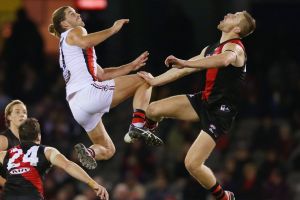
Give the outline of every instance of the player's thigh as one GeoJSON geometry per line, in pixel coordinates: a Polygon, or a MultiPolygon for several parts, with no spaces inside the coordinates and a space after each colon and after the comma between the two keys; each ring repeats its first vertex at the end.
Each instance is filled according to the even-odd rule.
{"type": "Polygon", "coordinates": [[[98,144],[102,145],[107,146],[113,145],[113,143],[109,135],[106,130],[102,121],[103,120],[100,120],[94,129],[88,132],[88,135],[93,144],[98,144]]]}
{"type": "Polygon", "coordinates": [[[144,79],[143,79],[139,76],[135,74],[131,75],[121,76],[114,79],[115,83],[115,89],[112,102],[111,107],[115,107],[116,106],[120,103],[124,101],[130,97],[133,96],[138,87],[145,83],[144,79]]]}
{"type": "Polygon", "coordinates": [[[202,130],[190,148],[186,156],[185,161],[186,165],[193,163],[193,165],[197,165],[199,166],[205,162],[205,161],[209,156],[213,150],[216,144],[215,141],[209,134],[202,130]]]}
{"type": "Polygon", "coordinates": [[[173,118],[183,120],[194,121],[198,121],[199,117],[193,108],[190,102],[186,96],[187,95],[176,95],[178,96],[174,96],[160,100],[152,102],[147,110],[147,116],[148,114],[151,119],[151,114],[154,118],[156,117],[173,118]]]}

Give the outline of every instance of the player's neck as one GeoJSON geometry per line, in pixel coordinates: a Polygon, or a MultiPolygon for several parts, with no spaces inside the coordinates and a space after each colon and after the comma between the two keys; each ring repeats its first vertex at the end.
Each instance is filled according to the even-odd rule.
{"type": "Polygon", "coordinates": [[[18,138],[19,138],[18,127],[14,126],[10,126],[9,128],[14,135],[18,138]]]}
{"type": "Polygon", "coordinates": [[[236,38],[240,38],[239,35],[231,32],[228,33],[222,32],[222,37],[221,35],[220,43],[222,43],[228,40],[236,38]]]}

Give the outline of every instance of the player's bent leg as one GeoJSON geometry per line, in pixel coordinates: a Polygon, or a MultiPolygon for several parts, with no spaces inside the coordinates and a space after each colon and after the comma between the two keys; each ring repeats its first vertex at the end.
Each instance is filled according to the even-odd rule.
{"type": "Polygon", "coordinates": [[[204,188],[209,189],[213,187],[216,182],[216,179],[213,173],[208,167],[204,165],[204,163],[209,156],[213,150],[216,144],[213,138],[207,133],[203,131],[202,130],[192,145],[187,154],[185,160],[185,164],[186,168],[189,172],[204,188]]]}
{"type": "Polygon", "coordinates": [[[96,160],[106,160],[110,158],[114,155],[115,151],[115,147],[111,139],[106,131],[102,121],[100,121],[97,125],[92,131],[88,132],[88,135],[91,140],[93,144],[93,145],[88,148],[87,148],[82,144],[80,143],[74,146],[74,148],[78,156],[78,158],[82,165],[83,166],[89,169],[94,169],[98,166],[96,160]]]}
{"type": "Polygon", "coordinates": [[[142,107],[146,107],[144,109],[145,109],[149,103],[151,94],[151,89],[152,87],[146,83],[144,79],[143,79],[139,76],[135,74],[131,75],[121,76],[114,79],[115,83],[115,88],[111,105],[111,109],[112,108],[118,105],[130,97],[136,96],[135,95],[138,90],[139,92],[144,94],[139,96],[141,96],[139,101],[137,101],[137,103],[133,103],[138,105],[134,105],[132,106],[135,108],[143,109],[142,107]],[[139,105],[140,104],[139,102],[145,102],[145,105],[139,105]]]}
{"type": "Polygon", "coordinates": [[[148,107],[146,111],[146,116],[152,120],[155,121],[159,122],[160,121],[164,118],[172,118],[181,120],[192,121],[197,121],[200,119],[199,118],[192,106],[186,95],[176,95],[178,96],[174,96],[160,100],[152,102],[148,107]]]}
{"type": "Polygon", "coordinates": [[[117,105],[128,98],[128,97],[133,96],[133,109],[138,112],[137,115],[134,111],[132,123],[129,128],[129,130],[126,134],[124,138],[125,142],[130,143],[137,139],[142,139],[149,145],[155,146],[159,146],[163,144],[163,141],[152,133],[146,129],[144,129],[145,119],[145,115],[144,110],[148,107],[150,100],[151,96],[152,88],[148,83],[146,83],[144,79],[137,75],[130,75],[126,76],[122,76],[115,79],[115,90],[112,102],[112,107],[117,105]],[[137,126],[135,122],[140,123],[142,126],[137,126]]]}
{"type": "Polygon", "coordinates": [[[190,174],[206,189],[210,191],[213,196],[217,199],[235,200],[234,194],[229,191],[224,191],[223,189],[217,181],[212,171],[208,167],[204,165],[205,160],[209,157],[216,144],[214,139],[210,135],[204,131],[201,131],[199,135],[189,150],[185,159],[185,165],[190,174]]]}
{"type": "MultiPolygon", "coordinates": [[[[158,122],[162,120],[162,118],[175,118],[183,120],[194,121],[200,120],[197,114],[192,107],[186,95],[179,95],[156,101],[151,103],[148,107],[146,111],[146,115],[149,119],[155,121],[153,122],[158,122]]],[[[162,140],[152,133],[149,129],[141,128],[131,127],[128,134],[131,138],[143,138],[147,144],[157,146],[163,144],[162,140]]],[[[126,140],[127,134],[126,134],[124,139],[126,140]]]]}
{"type": "Polygon", "coordinates": [[[92,148],[95,152],[95,156],[96,160],[107,160],[111,158],[115,153],[116,150],[114,145],[109,135],[106,130],[102,121],[102,119],[93,130],[88,133],[88,135],[91,140],[93,144],[90,148],[92,148]]]}

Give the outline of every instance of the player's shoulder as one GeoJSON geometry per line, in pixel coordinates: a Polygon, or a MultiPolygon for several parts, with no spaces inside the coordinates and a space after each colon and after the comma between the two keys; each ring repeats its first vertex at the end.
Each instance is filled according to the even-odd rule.
{"type": "Polygon", "coordinates": [[[229,42],[225,44],[222,49],[223,52],[228,50],[233,51],[239,54],[243,54],[244,52],[244,48],[241,44],[232,42],[229,42]]]}
{"type": "Polygon", "coordinates": [[[68,33],[69,36],[76,35],[86,35],[87,33],[86,29],[85,28],[81,26],[78,26],[70,30],[69,35],[68,33]]]}

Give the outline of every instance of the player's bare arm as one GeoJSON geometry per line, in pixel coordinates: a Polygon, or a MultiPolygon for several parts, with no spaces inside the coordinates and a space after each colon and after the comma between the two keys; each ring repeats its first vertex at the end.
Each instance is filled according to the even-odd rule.
{"type": "Polygon", "coordinates": [[[145,51],[136,58],[131,62],[127,64],[119,66],[120,67],[115,67],[101,68],[98,64],[97,73],[97,77],[99,81],[103,81],[113,79],[117,77],[125,75],[133,71],[135,71],[146,65],[146,61],[148,60],[149,52],[147,51],[145,51]]]}
{"type": "Polygon", "coordinates": [[[75,163],[69,160],[62,154],[56,149],[52,147],[47,147],[45,150],[45,155],[47,159],[48,160],[55,166],[59,167],[65,170],[68,174],[77,179],[89,185],[102,200],[107,200],[110,198],[109,197],[108,193],[104,187],[100,185],[96,182],[80,167],[75,163]]]}
{"type": "MultiPolygon", "coordinates": [[[[1,151],[0,154],[0,163],[3,164],[4,159],[6,155],[7,151],[1,151]]],[[[4,178],[0,176],[0,186],[4,186],[4,185],[6,181],[6,179],[4,179],[4,178]]]]}
{"type": "Polygon", "coordinates": [[[67,43],[71,45],[75,45],[80,47],[84,49],[95,46],[99,44],[107,39],[119,31],[123,26],[125,24],[129,22],[129,19],[120,19],[115,22],[113,26],[107,29],[100,31],[88,34],[87,33],[86,29],[80,26],[77,27],[71,30],[68,35],[67,39],[67,43]]]}
{"type": "Polygon", "coordinates": [[[0,163],[3,164],[4,159],[7,152],[8,151],[1,151],[0,154],[0,163]]]}
{"type": "Polygon", "coordinates": [[[0,135],[0,151],[6,150],[8,146],[8,141],[7,137],[6,137],[2,135],[0,135]]]}
{"type": "MultiPolygon", "coordinates": [[[[150,85],[155,86],[161,86],[179,79],[190,74],[198,71],[202,69],[200,68],[185,68],[181,69],[173,68],[158,76],[154,77],[149,73],[147,72],[138,72],[139,75],[147,81],[150,85]]],[[[207,47],[202,50],[201,54],[198,55],[188,60],[191,60],[189,61],[196,60],[203,58],[207,47]]]]}
{"type": "Polygon", "coordinates": [[[168,56],[166,59],[165,63],[168,67],[171,66],[177,68],[186,68],[184,67],[191,68],[203,68],[201,69],[216,68],[225,67],[231,64],[235,66],[239,63],[240,56],[241,58],[243,54],[243,50],[239,45],[231,43],[224,46],[221,54],[213,55],[214,56],[205,57],[195,60],[185,60],[179,59],[172,55],[168,56]]]}

